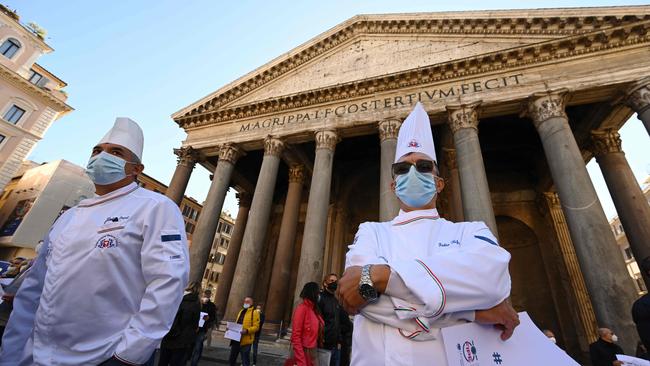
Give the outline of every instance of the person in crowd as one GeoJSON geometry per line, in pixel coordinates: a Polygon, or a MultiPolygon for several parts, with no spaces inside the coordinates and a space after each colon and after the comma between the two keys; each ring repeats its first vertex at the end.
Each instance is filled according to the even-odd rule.
{"type": "Polygon", "coordinates": [[[256,366],[257,362],[257,359],[259,343],[262,334],[262,330],[265,320],[265,315],[263,311],[263,304],[257,304],[256,306],[256,310],[258,314],[260,319],[260,323],[258,331],[255,333],[255,337],[254,339],[252,348],[253,352],[253,366],[256,366]]]}
{"type": "Polygon", "coordinates": [[[340,305],[335,296],[338,283],[338,275],[334,273],[330,273],[323,279],[323,288],[320,294],[318,302],[318,308],[324,320],[324,333],[323,348],[331,351],[330,366],[339,366],[341,358],[341,350],[346,340],[346,336],[351,330],[351,323],[347,314],[340,305]]]}
{"type": "MultiPolygon", "coordinates": [[[[634,302],[632,308],[632,317],[637,329],[638,334],[646,349],[650,349],[650,293],[646,293],[634,302]]],[[[641,271],[647,276],[650,276],[650,257],[646,257],[639,263],[641,271]]]]}
{"type": "Polygon", "coordinates": [[[298,366],[318,366],[317,355],[317,349],[319,345],[319,335],[324,327],[324,321],[318,309],[319,285],[315,282],[310,282],[305,284],[300,294],[302,301],[295,309],[292,318],[292,328],[291,343],[294,355],[295,363],[298,366]]]}
{"type": "Polygon", "coordinates": [[[618,337],[613,332],[613,331],[607,328],[598,328],[598,340],[589,346],[590,359],[592,363],[592,366],[622,366],[623,362],[617,360],[616,355],[619,354],[624,354],[622,348],[616,344],[618,337]]]}
{"type": "Polygon", "coordinates": [[[204,323],[200,328],[193,348],[191,362],[191,366],[197,366],[202,354],[203,349],[203,345],[208,333],[212,331],[214,324],[218,321],[217,316],[217,307],[211,300],[212,290],[206,289],[201,300],[201,312],[206,313],[203,317],[204,323]]]}
{"type": "MultiPolygon", "coordinates": [[[[2,344],[1,339],[13,308],[13,300],[15,295],[25,279],[29,269],[33,263],[33,261],[23,261],[27,264],[24,268],[9,284],[3,287],[2,301],[0,304],[0,347],[2,344]]],[[[35,251],[37,255],[40,248],[37,244],[35,251]]]]}
{"type": "Polygon", "coordinates": [[[184,366],[191,353],[195,343],[199,329],[199,322],[201,310],[201,304],[199,300],[200,285],[193,281],[186,289],[170,330],[162,339],[160,355],[158,366],[184,366]]]}
{"type": "Polygon", "coordinates": [[[5,278],[14,278],[18,276],[22,267],[22,264],[27,261],[27,259],[23,257],[16,257],[10,261],[10,265],[7,269],[0,277],[5,278]]]}
{"type": "Polygon", "coordinates": [[[253,299],[252,297],[245,297],[242,308],[238,313],[236,323],[242,324],[241,337],[240,341],[231,340],[230,347],[229,364],[232,366],[236,366],[236,362],[239,355],[241,354],[242,366],[250,366],[250,353],[254,338],[255,333],[260,329],[260,322],[259,313],[255,311],[253,299]]]}
{"type": "Polygon", "coordinates": [[[556,340],[554,333],[550,330],[547,329],[543,330],[544,335],[552,342],[552,343],[557,344],[557,338],[556,340]]]}
{"type": "Polygon", "coordinates": [[[649,360],[649,357],[647,349],[641,341],[638,341],[637,344],[635,355],[638,358],[646,360],[649,360]]]}
{"type": "Polygon", "coordinates": [[[355,315],[352,352],[352,364],[356,366],[432,364],[447,365],[440,329],[470,321],[486,324],[494,324],[502,329],[501,338],[506,341],[519,323],[518,315],[509,303],[511,284],[508,268],[510,254],[498,245],[497,239],[483,221],[454,223],[440,218],[436,206],[437,195],[444,189],[444,180],[440,178],[429,117],[419,101],[399,129],[394,163],[392,167],[393,180],[390,187],[399,199],[401,209],[397,217],[387,222],[361,224],[346,257],[346,271],[338,282],[337,295],[341,304],[349,314],[355,315]]]}
{"type": "Polygon", "coordinates": [[[13,300],[13,308],[3,337],[0,366],[47,365],[129,365],[145,363],[171,326],[188,280],[189,264],[184,221],[177,205],[165,196],[139,187],[136,180],[142,171],[143,133],[138,124],[127,118],[117,118],[114,125],[92,150],[86,172],[95,184],[96,197],[84,200],[61,215],[49,230],[38,256],[13,300]]]}

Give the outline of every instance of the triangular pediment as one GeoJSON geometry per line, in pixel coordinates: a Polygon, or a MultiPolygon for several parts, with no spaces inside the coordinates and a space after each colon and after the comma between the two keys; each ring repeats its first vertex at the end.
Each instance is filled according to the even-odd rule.
{"type": "Polygon", "coordinates": [[[371,79],[418,68],[521,47],[588,33],[650,18],[650,5],[620,7],[547,9],[403,14],[367,15],[356,16],[225,86],[171,116],[176,120],[253,103],[341,85],[354,81],[371,79]]]}

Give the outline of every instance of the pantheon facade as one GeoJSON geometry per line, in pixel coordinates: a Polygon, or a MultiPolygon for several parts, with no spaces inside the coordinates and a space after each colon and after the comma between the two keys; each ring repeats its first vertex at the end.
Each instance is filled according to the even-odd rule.
{"type": "Polygon", "coordinates": [[[233,187],[238,191],[239,209],[231,242],[215,298],[226,319],[233,319],[245,295],[265,304],[268,322],[288,322],[299,290],[307,281],[321,282],[324,274],[343,272],[346,251],[362,221],[388,221],[398,213],[398,204],[389,187],[399,125],[417,102],[422,102],[431,119],[441,174],[447,184],[438,201],[440,215],[452,221],[484,221],[498,235],[500,244],[511,253],[512,303],[517,310],[528,312],[540,328],[553,329],[563,347],[578,359],[585,354],[598,326],[608,326],[617,333],[626,352],[633,353],[637,336],[629,311],[637,294],[584,164],[593,158],[599,163],[637,261],[650,255],[650,211],[625,157],[618,131],[624,123],[643,123],[650,132],[650,23],[650,6],[365,15],[353,17],[184,108],[171,116],[188,135],[176,151],[178,164],[167,195],[179,202],[196,163],[212,172],[212,182],[190,248],[192,280],[202,279],[227,189],[233,187]]]}

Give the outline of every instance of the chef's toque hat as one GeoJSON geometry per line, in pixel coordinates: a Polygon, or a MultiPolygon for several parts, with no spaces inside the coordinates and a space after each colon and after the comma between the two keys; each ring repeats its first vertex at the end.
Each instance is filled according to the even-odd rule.
{"type": "Polygon", "coordinates": [[[98,144],[109,143],[119,145],[125,147],[136,155],[141,162],[142,160],[143,146],[144,140],[143,131],[137,123],[129,118],[123,117],[118,117],[115,121],[114,125],[99,142],[98,144]]]}
{"type": "Polygon", "coordinates": [[[428,155],[433,161],[437,161],[430,122],[429,116],[419,101],[412,111],[401,125],[398,135],[397,141],[396,152],[394,162],[397,162],[400,158],[409,153],[418,152],[428,155]]]}

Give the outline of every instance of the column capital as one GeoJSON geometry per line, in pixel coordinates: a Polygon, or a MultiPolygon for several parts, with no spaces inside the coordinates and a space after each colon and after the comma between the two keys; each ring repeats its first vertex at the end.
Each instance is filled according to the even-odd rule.
{"type": "Polygon", "coordinates": [[[276,137],[269,135],[264,140],[264,155],[280,156],[285,146],[284,142],[280,139],[276,137]]]}
{"type": "Polygon", "coordinates": [[[560,207],[560,203],[559,196],[556,192],[543,192],[544,197],[546,200],[547,204],[551,207],[555,207],[559,208],[560,207]]]}
{"type": "Polygon", "coordinates": [[[316,149],[326,149],[334,151],[336,145],[339,141],[339,137],[335,130],[331,130],[325,129],[327,130],[320,130],[315,133],[316,149]]]}
{"type": "Polygon", "coordinates": [[[530,96],[521,115],[531,118],[536,127],[540,125],[544,122],[552,118],[561,118],[568,119],[565,111],[568,89],[565,88],[561,89],[535,93],[530,96]]]}
{"type": "Polygon", "coordinates": [[[446,105],[446,109],[448,113],[448,123],[453,134],[462,129],[471,128],[478,131],[478,125],[479,121],[478,117],[477,108],[481,103],[480,101],[468,104],[446,105]]]}
{"type": "Polygon", "coordinates": [[[637,113],[641,113],[650,107],[650,77],[646,77],[637,81],[632,84],[626,93],[625,98],[625,103],[637,113]]]}
{"type": "Polygon", "coordinates": [[[302,183],[304,180],[304,166],[302,165],[294,165],[289,168],[289,174],[288,172],[289,178],[288,176],[289,183],[302,183]]]}
{"type": "Polygon", "coordinates": [[[236,194],[236,197],[238,201],[240,207],[250,207],[252,202],[252,195],[247,192],[243,191],[236,194]]]}
{"type": "Polygon", "coordinates": [[[457,169],[456,154],[456,150],[452,148],[443,148],[443,150],[445,162],[449,169],[452,170],[457,169]]]}
{"type": "Polygon", "coordinates": [[[240,148],[234,144],[228,143],[223,145],[222,145],[219,151],[219,160],[223,160],[231,163],[234,165],[239,158],[243,153],[240,148]]]}
{"type": "Polygon", "coordinates": [[[199,159],[199,152],[190,146],[188,147],[182,147],[177,149],[173,149],[174,154],[177,155],[177,164],[189,167],[193,169],[196,163],[199,159]]]}
{"type": "Polygon", "coordinates": [[[386,119],[378,122],[378,127],[380,139],[381,143],[382,142],[388,139],[397,139],[398,133],[401,123],[398,119],[390,118],[391,119],[386,119]]]}
{"type": "Polygon", "coordinates": [[[619,133],[613,130],[606,130],[600,131],[596,130],[591,132],[591,141],[592,143],[590,149],[594,154],[597,157],[611,153],[622,152],[622,142],[619,133]]]}

